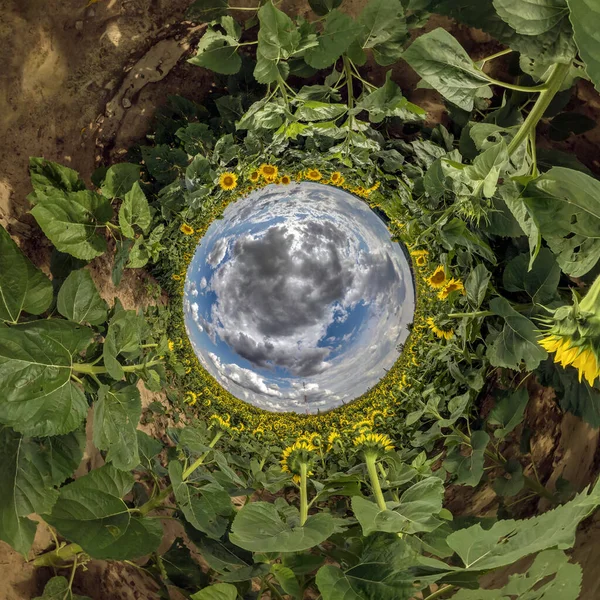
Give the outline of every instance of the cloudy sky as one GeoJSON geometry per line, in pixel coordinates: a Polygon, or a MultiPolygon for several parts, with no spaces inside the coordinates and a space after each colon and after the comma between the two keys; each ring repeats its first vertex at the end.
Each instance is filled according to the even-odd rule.
{"type": "Polygon", "coordinates": [[[272,184],[227,207],[223,219],[215,220],[199,245],[188,268],[184,298],[184,313],[187,332],[201,364],[234,396],[271,411],[317,412],[327,410],[356,398],[378,382],[398,357],[397,345],[406,339],[414,311],[414,289],[407,261],[399,244],[392,242],[385,224],[361,201],[341,189],[307,182],[285,186],[272,184]]]}

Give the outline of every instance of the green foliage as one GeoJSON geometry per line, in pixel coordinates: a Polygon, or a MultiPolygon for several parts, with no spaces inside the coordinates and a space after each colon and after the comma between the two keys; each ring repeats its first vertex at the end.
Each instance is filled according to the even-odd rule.
{"type": "Polygon", "coordinates": [[[57,298],[57,311],[66,318],[80,324],[87,323],[91,325],[98,325],[106,321],[108,308],[107,304],[100,296],[96,288],[89,271],[85,269],[81,269],[71,272],[65,280],[59,291],[57,298]]]}
{"type": "Polygon", "coordinates": [[[50,579],[45,586],[42,596],[38,596],[33,600],[92,600],[87,596],[83,596],[72,593],[70,583],[65,577],[59,576],[55,576],[50,579]]]}
{"type": "Polygon", "coordinates": [[[568,0],[567,3],[570,11],[569,18],[573,27],[574,33],[574,39],[577,45],[581,58],[585,61],[587,74],[593,82],[596,89],[600,89],[600,64],[598,50],[599,43],[595,34],[600,26],[600,8],[596,3],[585,0],[568,0]]]}

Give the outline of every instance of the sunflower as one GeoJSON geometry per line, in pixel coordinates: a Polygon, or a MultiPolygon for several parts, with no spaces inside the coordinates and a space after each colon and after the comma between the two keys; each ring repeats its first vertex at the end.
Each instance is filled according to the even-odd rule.
{"type": "Polygon", "coordinates": [[[437,326],[434,319],[432,317],[428,317],[426,321],[430,329],[437,337],[448,340],[454,336],[454,332],[453,329],[443,329],[437,326]]]}
{"type": "Polygon", "coordinates": [[[219,186],[224,190],[229,191],[237,187],[237,180],[238,178],[236,174],[231,172],[225,172],[220,175],[219,180],[219,186]]]}
{"type": "Polygon", "coordinates": [[[342,185],[344,181],[344,178],[341,172],[337,171],[336,171],[331,174],[330,181],[335,185],[342,185]]]}
{"type": "Polygon", "coordinates": [[[427,263],[427,258],[429,254],[428,250],[420,249],[422,250],[417,250],[410,252],[411,256],[415,259],[415,263],[420,267],[424,267],[427,263]]]}
{"type": "Polygon", "coordinates": [[[212,414],[209,420],[209,426],[224,431],[231,430],[230,416],[226,414],[224,418],[216,414],[212,414]]]}
{"type": "Polygon", "coordinates": [[[197,401],[197,396],[194,392],[190,391],[186,392],[186,393],[184,401],[191,406],[195,405],[197,401]]]}
{"type": "Polygon", "coordinates": [[[459,280],[452,278],[448,282],[438,294],[438,298],[441,300],[447,299],[450,294],[457,291],[464,293],[464,287],[463,283],[459,280]]]}
{"type": "Polygon", "coordinates": [[[175,281],[179,281],[181,280],[181,276],[178,274],[173,274],[171,278],[175,281]]]}
{"type": "Polygon", "coordinates": [[[312,181],[318,181],[322,179],[322,175],[320,171],[317,169],[312,168],[307,170],[306,175],[307,179],[308,179],[312,181]]]}
{"type": "Polygon", "coordinates": [[[369,451],[384,452],[390,451],[394,449],[394,446],[391,439],[387,435],[379,433],[362,433],[353,440],[354,446],[367,452],[369,451]]]}
{"type": "Polygon", "coordinates": [[[250,181],[254,183],[255,183],[259,180],[260,176],[260,172],[257,170],[253,170],[249,176],[250,181]]]}
{"type": "Polygon", "coordinates": [[[552,317],[543,320],[550,326],[545,337],[538,342],[548,353],[555,353],[554,362],[558,363],[565,367],[571,364],[578,372],[580,382],[584,377],[591,387],[595,380],[600,377],[600,277],[598,277],[583,300],[580,303],[574,293],[572,306],[562,306],[555,310],[552,317]]]}
{"type": "Polygon", "coordinates": [[[444,267],[440,264],[434,271],[427,279],[428,284],[434,289],[438,289],[444,287],[446,280],[446,276],[444,267]]]}
{"type": "MultiPolygon", "coordinates": [[[[293,479],[297,484],[300,480],[301,470],[301,465],[304,464],[311,467],[315,456],[315,448],[310,442],[304,440],[298,440],[293,444],[283,450],[280,462],[282,471],[293,474],[293,479]]],[[[312,470],[308,467],[307,474],[309,476],[313,474],[312,470]]]]}
{"type": "Polygon", "coordinates": [[[169,340],[168,341],[168,350],[171,352],[173,352],[175,348],[175,345],[173,341],[169,340]]]}
{"type": "Polygon", "coordinates": [[[195,231],[191,226],[186,223],[183,223],[180,228],[180,230],[183,234],[188,235],[193,235],[195,231]]]}
{"type": "Polygon", "coordinates": [[[278,173],[278,167],[274,165],[263,163],[259,168],[260,173],[265,180],[272,182],[276,180],[278,173]]]}
{"type": "Polygon", "coordinates": [[[289,175],[283,175],[280,179],[280,183],[284,185],[287,185],[291,183],[291,179],[289,175]]]}
{"type": "Polygon", "coordinates": [[[328,437],[328,444],[327,451],[331,451],[336,445],[342,446],[341,436],[338,432],[334,431],[331,431],[328,437]]]}

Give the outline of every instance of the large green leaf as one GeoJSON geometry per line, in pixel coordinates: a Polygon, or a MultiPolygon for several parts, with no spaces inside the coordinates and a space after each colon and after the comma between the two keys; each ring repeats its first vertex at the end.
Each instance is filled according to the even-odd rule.
{"type": "Polygon", "coordinates": [[[0,224],[0,319],[16,323],[22,311],[38,315],[45,311],[50,305],[52,301],[52,285],[49,279],[31,263],[29,259],[23,255],[6,230],[0,224]]]}
{"type": "Polygon", "coordinates": [[[68,435],[34,441],[23,437],[6,426],[0,426],[0,487],[3,491],[0,495],[0,537],[20,553],[27,554],[33,541],[37,524],[25,517],[32,513],[44,514],[51,511],[58,497],[58,491],[53,487],[60,484],[75,471],[82,457],[85,438],[81,432],[75,432],[68,435]]]}
{"type": "MultiPolygon", "coordinates": [[[[519,52],[529,57],[534,57],[541,62],[551,64],[555,62],[567,63],[573,59],[576,53],[576,48],[573,39],[573,33],[568,18],[564,17],[551,29],[540,35],[525,35],[517,33],[512,27],[499,16],[491,0],[433,0],[429,9],[441,14],[450,16],[471,27],[481,29],[502,43],[519,52]]],[[[521,16],[528,14],[531,3],[526,3],[521,11],[521,16]]],[[[534,0],[533,10],[536,11],[536,5],[541,0],[534,0]]]]}
{"type": "Polygon", "coordinates": [[[196,487],[183,480],[183,467],[179,461],[171,461],[168,467],[169,475],[178,507],[183,513],[186,519],[192,526],[217,540],[224,534],[229,523],[228,517],[232,512],[232,504],[228,493],[219,485],[215,483],[210,483],[201,487],[196,487]]]}
{"type": "Polygon", "coordinates": [[[520,600],[547,600],[551,599],[570,600],[577,600],[579,597],[582,579],[582,571],[579,565],[568,562],[568,556],[560,550],[546,550],[537,555],[532,565],[526,573],[510,575],[508,584],[500,589],[480,589],[474,590],[462,589],[452,596],[452,600],[507,600],[515,596],[520,600]]]}
{"type": "Polygon", "coordinates": [[[228,8],[228,0],[195,0],[188,8],[185,15],[186,19],[201,22],[209,22],[227,14],[228,8]]]}
{"type": "Polygon", "coordinates": [[[336,9],[328,13],[322,33],[318,36],[318,46],[308,48],[305,52],[304,56],[306,63],[315,68],[320,69],[330,66],[345,52],[361,30],[361,26],[356,23],[350,16],[336,9]]]}
{"type": "Polygon", "coordinates": [[[530,258],[528,254],[521,254],[509,261],[503,274],[503,284],[506,291],[517,292],[522,291],[527,293],[535,304],[547,304],[556,298],[558,285],[560,278],[560,269],[551,251],[542,247],[529,271],[530,258]]]}
{"type": "Polygon", "coordinates": [[[139,349],[141,342],[141,330],[142,318],[133,310],[124,310],[114,315],[110,321],[103,348],[104,365],[109,375],[116,380],[121,380],[124,375],[123,369],[117,357],[123,353],[135,352],[139,349]]]}
{"type": "Polygon", "coordinates": [[[485,431],[479,430],[472,433],[470,441],[470,448],[467,453],[463,454],[458,447],[454,448],[448,453],[443,465],[446,470],[455,476],[455,483],[470,486],[476,486],[480,481],[484,471],[485,451],[489,442],[489,436],[485,431]]]}
{"type": "Polygon", "coordinates": [[[52,189],[58,189],[67,192],[81,191],[86,189],[85,184],[80,178],[78,174],[75,170],[39,157],[30,157],[29,162],[29,167],[31,182],[33,187],[36,192],[46,192],[52,189]]]}
{"type": "Polygon", "coordinates": [[[127,163],[120,163],[112,166],[107,170],[101,190],[103,195],[110,199],[115,198],[123,198],[131,190],[135,183],[139,181],[141,169],[139,164],[127,163]]]}
{"type": "Polygon", "coordinates": [[[282,514],[274,504],[263,502],[254,502],[244,506],[237,514],[233,522],[230,537],[232,542],[244,549],[259,552],[297,552],[311,548],[323,542],[333,534],[335,526],[332,516],[326,513],[321,513],[309,516],[304,525],[300,525],[299,520],[294,516],[282,514]]]}
{"type": "Polygon", "coordinates": [[[357,104],[357,108],[368,111],[370,121],[374,123],[381,123],[385,118],[398,117],[405,121],[415,121],[422,120],[426,114],[425,110],[411,103],[402,94],[401,90],[391,79],[391,70],[386,73],[386,80],[385,84],[369,94],[363,96],[357,104]]]}
{"type": "Polygon", "coordinates": [[[285,594],[291,596],[293,600],[302,600],[302,588],[292,569],[281,564],[273,564],[271,567],[271,572],[274,575],[285,594]]]}
{"type": "Polygon", "coordinates": [[[325,15],[332,10],[339,7],[343,0],[308,0],[311,8],[317,15],[321,16],[325,15]]]}
{"type": "Polygon", "coordinates": [[[363,548],[358,563],[345,571],[331,565],[321,566],[316,577],[316,583],[324,600],[407,600],[413,597],[419,590],[414,574],[408,570],[417,563],[417,556],[405,541],[392,534],[373,533],[363,541],[363,548]]]}
{"type": "Polygon", "coordinates": [[[135,225],[139,227],[145,235],[147,233],[151,222],[151,214],[147,199],[138,182],[136,181],[133,186],[125,195],[124,200],[119,210],[118,218],[122,233],[129,238],[134,238],[135,234],[133,227],[135,225]]]}
{"type": "Polygon", "coordinates": [[[226,583],[219,583],[209,586],[196,593],[191,596],[191,600],[236,600],[238,593],[237,589],[234,585],[226,583]]]}
{"type": "Polygon", "coordinates": [[[242,63],[238,48],[239,48],[238,40],[235,38],[210,28],[203,36],[200,41],[198,46],[196,55],[187,61],[192,64],[206,68],[218,73],[225,74],[235,74],[240,70],[242,63]]]}
{"type": "Polygon", "coordinates": [[[122,560],[140,557],[155,551],[158,547],[162,538],[162,527],[159,521],[142,517],[133,517],[125,503],[121,498],[129,492],[133,485],[133,475],[116,469],[109,464],[93,471],[62,488],[58,499],[51,513],[46,519],[62,535],[70,541],[77,543],[93,558],[112,560],[122,560]]]}
{"type": "Polygon", "coordinates": [[[3,329],[0,338],[0,386],[4,391],[0,396],[0,421],[27,435],[43,436],[68,433],[78,427],[85,417],[88,405],[82,390],[71,381],[73,357],[89,345],[92,339],[92,331],[78,324],[61,320],[43,320],[3,329]]]}
{"type": "Polygon", "coordinates": [[[488,345],[487,354],[491,364],[496,366],[519,370],[523,361],[528,372],[535,369],[539,364],[543,360],[548,356],[546,351],[537,343],[537,333],[535,325],[526,317],[516,312],[505,298],[500,297],[493,299],[490,303],[490,311],[504,319],[503,329],[496,335],[488,345]]]}
{"type": "Polygon", "coordinates": [[[57,296],[57,309],[59,313],[68,319],[78,323],[86,322],[93,325],[98,325],[106,322],[108,306],[106,302],[101,298],[93,281],[90,272],[85,268],[71,272],[62,285],[57,296]]]}
{"type": "Polygon", "coordinates": [[[44,588],[43,595],[35,598],[32,600],[93,600],[87,596],[78,595],[73,593],[66,577],[60,576],[54,576],[46,584],[44,588]]]}
{"type": "Polygon", "coordinates": [[[497,439],[504,439],[523,419],[524,412],[529,399],[527,388],[523,387],[518,390],[503,397],[499,401],[490,412],[487,420],[488,424],[499,426],[501,428],[494,431],[494,437],[497,439]]]}
{"type": "Polygon", "coordinates": [[[555,255],[562,270],[571,276],[582,276],[591,270],[600,258],[600,182],[581,172],[561,167],[554,167],[528,185],[523,194],[523,199],[541,234],[555,255]]]}
{"type": "Polygon", "coordinates": [[[411,534],[432,531],[440,525],[440,521],[435,516],[441,511],[444,490],[442,481],[437,477],[429,477],[415,484],[406,490],[402,495],[399,502],[387,502],[388,509],[384,511],[380,510],[377,504],[360,496],[352,497],[352,508],[366,536],[375,531],[381,531],[389,533],[406,533],[411,534]]]}
{"type": "Polygon", "coordinates": [[[569,11],[566,0],[529,0],[525,3],[521,0],[493,0],[494,6],[499,16],[514,29],[517,33],[527,35],[540,35],[551,30],[563,19],[568,17],[569,11]]]}
{"type": "Polygon", "coordinates": [[[485,76],[477,69],[465,51],[451,34],[440,27],[431,32],[418,37],[403,54],[403,57],[416,72],[430,85],[449,101],[461,108],[468,111],[472,111],[474,99],[489,83],[485,76]]]}
{"type": "Polygon", "coordinates": [[[112,208],[108,199],[94,192],[86,190],[67,193],[58,190],[54,190],[33,207],[31,212],[45,234],[58,250],[84,260],[90,260],[106,252],[106,240],[98,230],[99,226],[104,224],[112,218],[113,213],[112,208]]]}
{"type": "Polygon", "coordinates": [[[567,0],[570,10],[570,20],[572,24],[574,32],[574,38],[580,54],[586,65],[586,72],[594,84],[597,90],[600,90],[600,41],[597,34],[600,29],[600,5],[594,0],[567,0]]]}
{"type": "Polygon", "coordinates": [[[100,385],[98,393],[98,399],[94,406],[94,425],[93,440],[95,445],[98,449],[107,451],[106,460],[120,470],[130,470],[136,467],[140,462],[138,450],[136,429],[141,415],[141,404],[140,393],[136,385],[118,384],[112,387],[105,385],[100,385]]]}
{"type": "Polygon", "coordinates": [[[572,547],[575,541],[575,535],[578,524],[593,512],[600,503],[600,484],[597,483],[590,494],[586,489],[569,502],[543,514],[526,520],[516,521],[511,519],[499,521],[486,530],[479,524],[452,533],[447,539],[447,543],[458,555],[468,570],[482,571],[513,564],[522,557],[553,547],[564,550],[572,547]]]}
{"type": "Polygon", "coordinates": [[[479,308],[484,301],[491,276],[491,272],[480,262],[470,273],[465,282],[465,289],[468,301],[475,308],[479,308]]]}
{"type": "Polygon", "coordinates": [[[199,564],[193,557],[190,550],[181,537],[177,537],[174,541],[169,550],[160,556],[160,563],[163,571],[172,585],[187,591],[193,591],[203,587],[208,583],[209,579],[208,575],[203,572],[199,564]]]}
{"type": "Polygon", "coordinates": [[[464,247],[487,260],[492,264],[496,264],[496,258],[494,253],[489,246],[478,236],[469,230],[465,222],[457,217],[455,217],[440,229],[440,234],[444,244],[447,249],[453,249],[458,245],[464,247]]]}

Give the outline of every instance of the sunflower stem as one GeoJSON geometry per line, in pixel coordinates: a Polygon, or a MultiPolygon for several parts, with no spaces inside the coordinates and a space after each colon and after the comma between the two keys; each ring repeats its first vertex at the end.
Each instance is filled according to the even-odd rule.
{"type": "Polygon", "coordinates": [[[303,462],[300,465],[301,472],[300,491],[300,526],[304,525],[308,517],[308,499],[307,488],[308,468],[307,463],[303,462]]]}
{"type": "Polygon", "coordinates": [[[387,510],[387,507],[379,480],[376,466],[377,458],[376,454],[370,453],[365,453],[365,461],[371,484],[372,489],[377,503],[380,510],[383,511],[387,510]]]}
{"type": "MultiPolygon", "coordinates": [[[[183,471],[182,478],[185,481],[204,461],[210,452],[211,451],[207,451],[200,456],[195,462],[183,471]]],[[[210,442],[209,447],[213,448],[221,437],[223,436],[223,431],[217,431],[212,441],[210,442]]]]}

